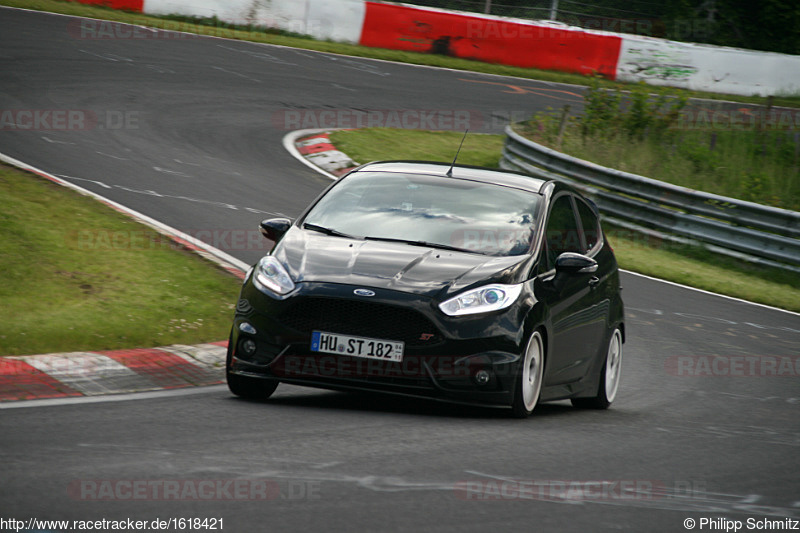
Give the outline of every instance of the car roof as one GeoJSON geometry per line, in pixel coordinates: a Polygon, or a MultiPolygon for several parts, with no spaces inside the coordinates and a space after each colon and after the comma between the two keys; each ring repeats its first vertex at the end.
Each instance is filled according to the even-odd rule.
{"type": "MultiPolygon", "coordinates": [[[[451,178],[463,179],[507,186],[531,192],[538,193],[546,182],[522,173],[508,170],[487,168],[465,165],[454,165],[451,178]]],[[[358,168],[353,172],[384,172],[418,174],[446,177],[451,165],[447,163],[423,161],[379,161],[366,164],[358,168]]]]}

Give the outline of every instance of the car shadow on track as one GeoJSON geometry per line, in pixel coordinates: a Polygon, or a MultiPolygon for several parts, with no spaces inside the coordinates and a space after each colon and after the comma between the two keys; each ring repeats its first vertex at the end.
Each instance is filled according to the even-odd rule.
{"type": "MultiPolygon", "coordinates": [[[[379,413],[390,413],[466,419],[511,419],[511,409],[503,408],[454,404],[418,398],[410,398],[385,394],[361,392],[310,391],[306,395],[293,390],[291,395],[277,395],[267,400],[262,401],[248,400],[230,397],[235,401],[276,406],[379,413]]],[[[566,403],[547,403],[537,406],[532,418],[563,416],[580,411],[566,403]]]]}

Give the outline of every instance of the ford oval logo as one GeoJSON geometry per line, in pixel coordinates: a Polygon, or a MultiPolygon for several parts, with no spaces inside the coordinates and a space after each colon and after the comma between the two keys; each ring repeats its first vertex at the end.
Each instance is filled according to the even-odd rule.
{"type": "Polygon", "coordinates": [[[356,289],[353,293],[359,296],[370,297],[375,296],[375,292],[371,290],[365,289],[356,289]]]}

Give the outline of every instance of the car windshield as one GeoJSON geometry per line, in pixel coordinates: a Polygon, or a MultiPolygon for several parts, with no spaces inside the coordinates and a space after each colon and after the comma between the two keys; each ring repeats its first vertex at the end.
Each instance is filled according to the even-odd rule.
{"type": "Polygon", "coordinates": [[[305,228],[329,234],[362,239],[387,240],[501,256],[527,254],[534,233],[541,196],[530,192],[494,184],[437,176],[374,172],[358,172],[344,179],[327,193],[312,209],[303,222],[305,228]]]}

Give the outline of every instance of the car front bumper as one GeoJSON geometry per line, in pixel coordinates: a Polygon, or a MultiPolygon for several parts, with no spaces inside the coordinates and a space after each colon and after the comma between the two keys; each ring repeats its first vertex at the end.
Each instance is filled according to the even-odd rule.
{"type": "Polygon", "coordinates": [[[522,350],[522,321],[516,317],[526,316],[517,304],[499,313],[451,318],[441,313],[429,297],[397,291],[375,289],[375,296],[368,299],[354,295],[355,286],[320,283],[300,283],[289,297],[280,299],[264,294],[248,280],[243,287],[233,324],[227,367],[228,373],[251,378],[276,379],[282,382],[329,389],[375,391],[456,402],[507,406],[512,402],[515,380],[522,350]],[[311,351],[311,338],[313,330],[405,342],[403,360],[398,362],[311,351]]]}

